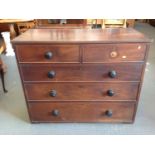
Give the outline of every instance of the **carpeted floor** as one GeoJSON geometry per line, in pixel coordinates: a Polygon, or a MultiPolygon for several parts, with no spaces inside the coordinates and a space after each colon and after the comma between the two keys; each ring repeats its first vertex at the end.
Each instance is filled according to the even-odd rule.
{"type": "MultiPolygon", "coordinates": [[[[155,76],[155,41],[151,46],[143,85],[138,109],[136,119],[134,124],[115,124],[93,123],[63,123],[57,124],[53,123],[47,124],[30,124],[26,106],[26,105],[22,89],[18,71],[14,54],[9,44],[8,39],[5,40],[8,42],[8,54],[5,56],[3,56],[3,60],[5,61],[8,66],[8,71],[6,75],[6,85],[9,92],[5,95],[2,91],[1,84],[0,85],[0,134],[114,134],[118,135],[123,134],[155,134],[155,76]]],[[[147,24],[137,23],[135,27],[138,30],[144,33],[151,38],[155,38],[155,28],[147,24]]],[[[4,38],[8,38],[8,33],[6,33],[4,38]]]]}

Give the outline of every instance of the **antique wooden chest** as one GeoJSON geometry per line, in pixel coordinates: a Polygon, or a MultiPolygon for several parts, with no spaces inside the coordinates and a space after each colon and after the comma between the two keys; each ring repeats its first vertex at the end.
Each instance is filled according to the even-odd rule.
{"type": "Polygon", "coordinates": [[[106,29],[31,29],[16,38],[12,41],[15,51],[19,70],[31,122],[102,122],[131,123],[134,121],[141,89],[143,77],[145,69],[146,61],[150,44],[150,39],[146,38],[144,35],[131,28],[108,28],[106,29]]]}

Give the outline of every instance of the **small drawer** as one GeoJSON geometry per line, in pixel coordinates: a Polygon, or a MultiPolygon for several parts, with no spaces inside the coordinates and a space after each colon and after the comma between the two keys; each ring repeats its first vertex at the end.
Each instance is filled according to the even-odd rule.
{"type": "Polygon", "coordinates": [[[17,55],[19,62],[19,63],[24,62],[33,62],[37,63],[38,62],[57,63],[66,62],[70,63],[70,62],[74,63],[78,63],[79,61],[79,46],[75,45],[18,45],[17,48],[17,55]]]}
{"type": "Polygon", "coordinates": [[[143,61],[145,57],[146,44],[140,44],[136,43],[134,44],[107,44],[97,45],[99,44],[93,45],[85,45],[83,48],[83,62],[95,62],[99,63],[106,62],[114,62],[131,61],[143,61]]]}
{"type": "Polygon", "coordinates": [[[82,82],[89,81],[140,81],[143,65],[144,64],[140,62],[138,63],[124,63],[104,64],[96,65],[98,64],[91,65],[93,64],[73,65],[74,64],[70,65],[65,64],[61,65],[62,64],[53,65],[55,64],[50,65],[50,64],[45,65],[33,64],[26,64],[20,65],[21,73],[22,71],[23,80],[24,82],[31,81],[39,81],[43,82],[46,81],[50,82],[63,81],[67,82],[70,81],[84,81],[82,82]]]}
{"type": "Polygon", "coordinates": [[[124,82],[120,83],[116,82],[98,83],[88,83],[90,82],[84,83],[79,82],[73,83],[65,83],[61,82],[59,83],[26,83],[24,84],[26,92],[26,96],[29,101],[39,101],[37,100],[44,101],[84,101],[94,101],[99,101],[120,100],[133,100],[135,101],[137,97],[138,88],[139,84],[138,82],[124,82]]]}
{"type": "Polygon", "coordinates": [[[134,112],[135,104],[134,102],[29,102],[29,110],[32,123],[33,122],[114,122],[121,123],[126,122],[131,123],[133,120],[133,116],[134,112]]]}

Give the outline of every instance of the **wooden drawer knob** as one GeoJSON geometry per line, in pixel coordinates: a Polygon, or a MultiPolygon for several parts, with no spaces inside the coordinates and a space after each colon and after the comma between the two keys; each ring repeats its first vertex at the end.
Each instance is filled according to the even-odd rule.
{"type": "Polygon", "coordinates": [[[52,115],[55,116],[59,116],[60,113],[59,110],[55,109],[52,111],[52,115]]]}
{"type": "Polygon", "coordinates": [[[109,117],[112,117],[113,113],[112,110],[108,109],[110,110],[105,111],[105,115],[109,117]]]}
{"type": "Polygon", "coordinates": [[[55,97],[57,94],[56,90],[51,90],[49,94],[51,97],[55,97]]]}
{"type": "Polygon", "coordinates": [[[114,94],[115,94],[113,90],[112,91],[111,89],[107,91],[108,96],[114,96],[114,94]]]}
{"type": "Polygon", "coordinates": [[[116,51],[112,51],[110,54],[111,57],[113,58],[117,57],[118,53],[116,51]]]}
{"type": "Polygon", "coordinates": [[[47,52],[46,52],[44,56],[45,56],[46,59],[51,59],[53,55],[53,53],[49,51],[47,52]]]}
{"type": "Polygon", "coordinates": [[[109,77],[114,78],[118,75],[117,74],[115,70],[113,70],[109,72],[109,77]]]}
{"type": "Polygon", "coordinates": [[[49,71],[47,75],[49,79],[50,78],[54,78],[56,74],[55,71],[49,71]]]}

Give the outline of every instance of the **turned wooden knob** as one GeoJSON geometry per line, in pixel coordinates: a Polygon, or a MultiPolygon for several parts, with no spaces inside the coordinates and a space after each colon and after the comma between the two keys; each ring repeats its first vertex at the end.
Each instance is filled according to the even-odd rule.
{"type": "Polygon", "coordinates": [[[108,96],[114,96],[114,94],[115,94],[113,90],[112,91],[111,89],[107,91],[108,96]]]}
{"type": "Polygon", "coordinates": [[[47,75],[49,79],[50,78],[54,78],[56,74],[55,71],[49,71],[47,75]]]}
{"type": "Polygon", "coordinates": [[[116,51],[112,51],[110,54],[111,57],[113,58],[117,57],[118,53],[116,51]]]}
{"type": "Polygon", "coordinates": [[[57,94],[56,90],[51,90],[49,94],[51,97],[55,97],[57,94]]]}
{"type": "Polygon", "coordinates": [[[44,56],[45,56],[46,59],[51,59],[53,55],[54,54],[50,51],[49,51],[47,52],[46,52],[44,56]]]}
{"type": "Polygon", "coordinates": [[[112,109],[111,111],[110,109],[106,111],[105,114],[106,116],[111,117],[113,114],[112,109]]]}
{"type": "Polygon", "coordinates": [[[115,70],[113,70],[109,72],[109,77],[114,78],[118,75],[117,74],[115,70]]]}
{"type": "Polygon", "coordinates": [[[55,109],[52,111],[52,115],[55,116],[59,116],[60,113],[59,110],[55,109]]]}

